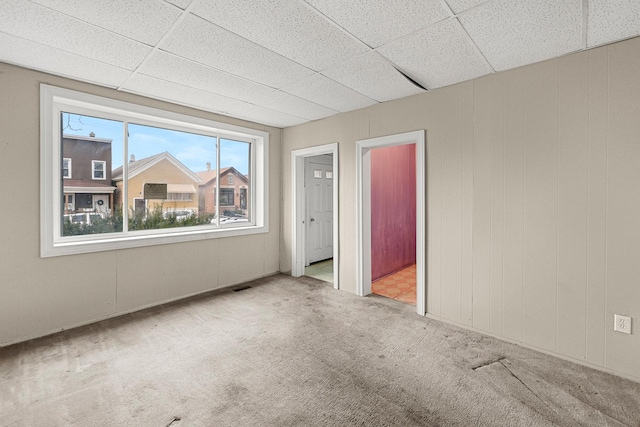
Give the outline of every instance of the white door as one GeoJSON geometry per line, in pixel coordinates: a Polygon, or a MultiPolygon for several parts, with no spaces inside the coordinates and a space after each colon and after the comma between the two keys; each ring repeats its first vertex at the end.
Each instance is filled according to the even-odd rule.
{"type": "Polygon", "coordinates": [[[306,208],[305,220],[306,242],[306,256],[305,265],[333,257],[333,162],[332,155],[324,155],[305,158],[305,186],[306,208]]]}
{"type": "Polygon", "coordinates": [[[93,205],[94,211],[99,212],[108,212],[109,206],[109,196],[107,195],[93,195],[92,200],[93,198],[93,205]]]}

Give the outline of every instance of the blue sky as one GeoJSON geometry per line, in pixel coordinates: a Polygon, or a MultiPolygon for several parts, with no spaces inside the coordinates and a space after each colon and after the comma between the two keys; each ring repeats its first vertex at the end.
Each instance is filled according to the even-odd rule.
{"type": "MultiPolygon", "coordinates": [[[[170,153],[195,173],[206,170],[206,163],[211,161],[212,169],[216,168],[216,157],[215,138],[182,132],[139,125],[129,124],[128,158],[132,153],[137,160],[166,151],[170,153]]],[[[92,131],[98,138],[112,139],[112,165],[114,169],[122,165],[123,155],[123,123],[114,121],[86,116],[63,113],[63,133],[68,134],[88,136],[92,131]]],[[[247,174],[249,157],[248,151],[249,144],[242,142],[221,139],[221,167],[234,166],[240,173],[247,174]]]]}

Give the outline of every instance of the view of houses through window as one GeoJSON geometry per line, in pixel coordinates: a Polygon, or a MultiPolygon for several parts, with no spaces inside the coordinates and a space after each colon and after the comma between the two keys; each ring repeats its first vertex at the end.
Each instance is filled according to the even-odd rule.
{"type": "Polygon", "coordinates": [[[250,219],[251,171],[251,143],[221,137],[198,134],[63,112],[62,116],[61,173],[63,195],[61,208],[63,221],[60,235],[67,236],[205,225],[225,227],[229,224],[248,224],[250,219]]]}

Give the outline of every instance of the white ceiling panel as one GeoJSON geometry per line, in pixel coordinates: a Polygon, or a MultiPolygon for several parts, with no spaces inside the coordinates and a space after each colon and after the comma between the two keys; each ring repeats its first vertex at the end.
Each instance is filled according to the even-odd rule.
{"type": "Polygon", "coordinates": [[[382,2],[378,0],[353,0],[346,2],[342,0],[306,0],[306,2],[371,47],[376,47],[416,31],[451,16],[442,5],[441,0],[389,0],[382,2]]]}
{"type": "Polygon", "coordinates": [[[275,91],[273,88],[218,70],[197,63],[162,51],[156,51],[139,69],[139,73],[169,81],[174,81],[186,86],[247,102],[258,96],[264,96],[275,91]]]}
{"type": "Polygon", "coordinates": [[[479,5],[488,1],[489,0],[445,0],[448,5],[452,10],[456,14],[460,13],[466,10],[479,5]]]}
{"type": "Polygon", "coordinates": [[[640,35],[640,1],[636,0],[590,0],[588,6],[588,33],[587,44],[589,48],[623,39],[640,35]]]}
{"type": "Polygon", "coordinates": [[[150,47],[83,22],[47,8],[28,1],[14,0],[3,0],[2,9],[0,16],[0,28],[3,32],[89,58],[110,64],[114,66],[131,70],[141,63],[145,56],[151,51],[150,47]]]}
{"type": "Polygon", "coordinates": [[[360,93],[355,91],[320,74],[315,74],[298,83],[283,88],[283,90],[289,93],[340,112],[344,112],[361,108],[376,104],[375,100],[371,99],[360,93]]]}
{"type": "Polygon", "coordinates": [[[37,3],[83,21],[132,39],[154,46],[170,28],[182,13],[179,9],[161,0],[140,0],[136,1],[124,0],[95,1],[77,0],[31,0],[37,3]]]}
{"type": "Polygon", "coordinates": [[[243,1],[241,7],[236,0],[219,0],[214,2],[200,1],[194,5],[192,12],[218,25],[316,71],[322,70],[367,50],[366,46],[356,41],[299,0],[275,0],[267,1],[261,0],[243,1]]]}
{"type": "Polygon", "coordinates": [[[257,97],[252,103],[261,106],[310,120],[316,120],[330,116],[339,113],[337,111],[298,97],[282,91],[276,91],[265,96],[257,97]]]}
{"type": "Polygon", "coordinates": [[[307,122],[307,119],[302,118],[256,105],[246,103],[236,107],[229,112],[229,115],[242,119],[277,127],[284,127],[293,126],[307,122]]]}
{"type": "Polygon", "coordinates": [[[413,95],[424,92],[400,73],[392,64],[376,52],[370,52],[359,56],[354,59],[321,72],[326,76],[375,100],[381,102],[413,95]]]}
{"type": "Polygon", "coordinates": [[[138,74],[133,76],[124,84],[123,89],[125,91],[178,104],[192,107],[207,111],[224,113],[242,104],[242,101],[232,99],[200,90],[148,76],[138,74]]]}
{"type": "Polygon", "coordinates": [[[307,76],[312,75],[313,71],[284,57],[193,15],[189,15],[180,24],[171,35],[160,45],[162,49],[218,69],[261,83],[277,88],[293,81],[300,80],[307,76]]]}
{"type": "Polygon", "coordinates": [[[582,45],[582,0],[517,0],[494,0],[460,15],[459,18],[464,27],[491,64],[497,70],[505,70],[563,55],[581,49],[582,45]]]}
{"type": "Polygon", "coordinates": [[[378,52],[399,66],[402,71],[423,86],[429,89],[438,88],[481,76],[492,72],[492,70],[475,48],[456,19],[449,19],[397,41],[390,43],[379,48],[378,52]]]}
{"type": "Polygon", "coordinates": [[[76,55],[27,40],[0,32],[0,57],[2,61],[15,64],[49,73],[77,79],[110,87],[118,87],[130,75],[130,71],[76,55]]]}
{"type": "Polygon", "coordinates": [[[184,10],[185,9],[191,4],[193,0],[165,0],[166,2],[171,4],[179,8],[184,10]]]}

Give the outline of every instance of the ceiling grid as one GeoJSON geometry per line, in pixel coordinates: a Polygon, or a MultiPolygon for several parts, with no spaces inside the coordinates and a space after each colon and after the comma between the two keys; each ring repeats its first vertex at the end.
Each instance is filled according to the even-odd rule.
{"type": "Polygon", "coordinates": [[[636,0],[434,0],[269,0],[244,0],[241,9],[235,0],[140,0],[133,2],[126,0],[3,0],[0,4],[0,61],[192,107],[278,127],[290,126],[430,90],[640,35],[640,3],[636,0]]]}

